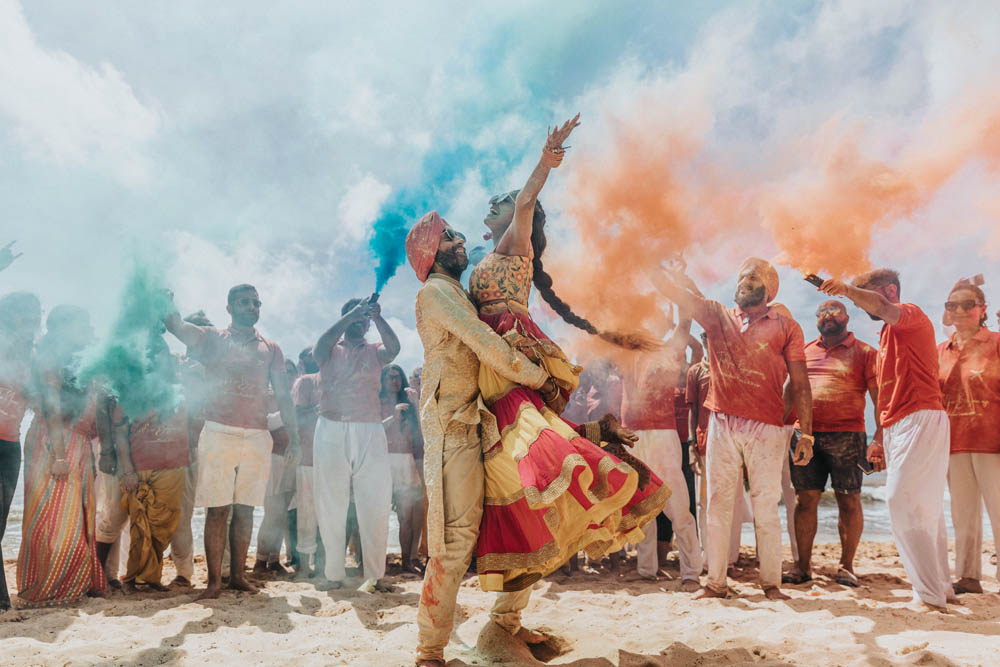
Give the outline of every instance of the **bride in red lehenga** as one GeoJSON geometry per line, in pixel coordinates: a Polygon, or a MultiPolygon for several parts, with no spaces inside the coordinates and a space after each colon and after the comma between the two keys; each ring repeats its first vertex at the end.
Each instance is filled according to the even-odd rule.
{"type": "Polygon", "coordinates": [[[628,345],[628,337],[597,330],[590,322],[579,316],[555,295],[549,275],[543,270],[541,256],[545,249],[545,214],[537,198],[550,170],[558,166],[564,154],[563,143],[578,124],[579,115],[550,132],[540,160],[523,189],[492,198],[486,222],[496,246],[471,273],[469,290],[478,307],[479,317],[512,345],[546,368],[559,390],[546,397],[527,387],[514,385],[483,364],[479,382],[483,398],[496,417],[502,438],[484,453],[485,499],[476,560],[483,590],[519,591],[552,572],[581,548],[595,559],[643,537],[640,528],[659,514],[671,490],[630,456],[635,468],[595,443],[635,439],[610,416],[596,423],[577,426],[559,417],[565,402],[576,387],[581,368],[571,363],[561,349],[541,331],[529,314],[528,303],[532,282],[549,305],[571,324],[620,345],[628,345]]]}

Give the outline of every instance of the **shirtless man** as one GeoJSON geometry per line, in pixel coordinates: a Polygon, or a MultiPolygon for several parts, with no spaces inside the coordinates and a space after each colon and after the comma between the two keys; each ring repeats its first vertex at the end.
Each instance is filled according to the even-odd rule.
{"type": "Polygon", "coordinates": [[[188,347],[188,354],[205,365],[208,388],[204,412],[205,424],[198,440],[198,476],[195,505],[206,508],[205,547],[209,581],[207,588],[197,599],[214,599],[220,595],[222,584],[222,560],[226,537],[226,525],[231,509],[232,521],[229,529],[230,551],[230,588],[254,593],[258,590],[245,577],[245,563],[251,537],[254,507],[263,505],[267,490],[272,442],[268,427],[268,388],[274,391],[282,421],[288,428],[290,443],[286,451],[287,465],[296,465],[300,449],[295,410],[291,397],[282,351],[277,344],[262,337],[255,327],[260,315],[261,301],[255,286],[244,284],[229,289],[227,309],[232,318],[230,327],[223,330],[185,322],[176,311],[165,319],[166,328],[188,347]]]}

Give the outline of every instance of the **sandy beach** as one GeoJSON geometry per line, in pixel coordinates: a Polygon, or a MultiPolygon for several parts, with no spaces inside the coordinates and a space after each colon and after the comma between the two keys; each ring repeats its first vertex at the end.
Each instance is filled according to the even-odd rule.
{"type": "MultiPolygon", "coordinates": [[[[566,649],[548,664],[603,666],[742,664],[769,665],[991,665],[1000,653],[1000,607],[990,542],[983,550],[985,595],[962,596],[963,605],[951,605],[947,613],[915,610],[895,548],[891,544],[866,542],[860,546],[856,568],[863,585],[851,590],[831,581],[840,548],[836,545],[817,546],[815,581],[786,589],[793,599],[783,602],[768,602],[754,584],[753,550],[745,547],[741,556],[744,572],[733,584],[737,599],[696,601],[682,592],[673,557],[661,582],[629,581],[612,573],[555,575],[538,584],[523,620],[528,627],[547,629],[561,639],[566,649]]],[[[398,592],[371,596],[348,590],[322,592],[310,584],[283,580],[263,581],[260,595],[227,592],[218,600],[200,605],[189,590],[89,599],[66,609],[13,610],[0,615],[0,641],[4,665],[159,665],[163,664],[320,665],[371,665],[381,667],[412,664],[420,580],[412,576],[391,577],[398,592]]],[[[451,667],[486,664],[475,653],[476,637],[487,619],[494,595],[481,592],[471,576],[462,586],[455,632],[447,656],[451,667]]],[[[203,585],[206,570],[200,556],[195,583],[203,585]]],[[[8,580],[14,582],[15,562],[5,562],[8,580]]],[[[168,560],[165,582],[174,575],[168,560]]]]}

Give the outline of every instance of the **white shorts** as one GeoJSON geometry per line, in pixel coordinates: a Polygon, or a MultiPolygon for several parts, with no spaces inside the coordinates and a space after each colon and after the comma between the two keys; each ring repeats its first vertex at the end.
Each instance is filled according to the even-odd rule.
{"type": "Polygon", "coordinates": [[[388,458],[392,482],[393,494],[404,492],[411,492],[421,489],[422,483],[413,455],[406,453],[389,453],[388,458]]]}
{"type": "Polygon", "coordinates": [[[268,430],[242,428],[206,421],[198,441],[198,477],[195,502],[196,507],[219,507],[237,504],[252,506],[262,506],[266,496],[270,474],[272,439],[268,430]]]}

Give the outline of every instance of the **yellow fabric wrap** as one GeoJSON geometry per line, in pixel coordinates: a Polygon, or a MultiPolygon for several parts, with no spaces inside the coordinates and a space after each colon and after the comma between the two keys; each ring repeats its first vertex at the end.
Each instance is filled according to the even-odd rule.
{"type": "Polygon", "coordinates": [[[131,539],[125,581],[134,581],[138,583],[161,583],[163,554],[175,532],[180,518],[181,504],[185,482],[185,468],[138,472],[139,484],[135,491],[123,493],[121,501],[122,507],[129,515],[131,539]]]}

